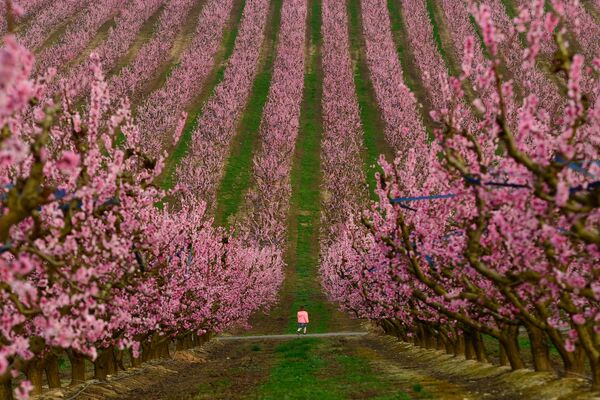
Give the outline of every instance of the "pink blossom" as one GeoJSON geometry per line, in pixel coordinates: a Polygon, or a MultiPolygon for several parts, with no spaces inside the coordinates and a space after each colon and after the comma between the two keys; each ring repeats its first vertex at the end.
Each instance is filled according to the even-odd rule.
{"type": "Polygon", "coordinates": [[[15,390],[15,396],[17,400],[28,400],[30,394],[33,389],[33,386],[30,381],[26,380],[23,380],[15,390]]]}
{"type": "Polygon", "coordinates": [[[576,314],[572,316],[573,322],[578,325],[584,325],[586,322],[586,320],[584,316],[580,314],[576,314]]]}
{"type": "Polygon", "coordinates": [[[71,172],[78,168],[80,163],[80,156],[72,151],[64,151],[61,158],[56,164],[58,168],[66,172],[71,172]]]}

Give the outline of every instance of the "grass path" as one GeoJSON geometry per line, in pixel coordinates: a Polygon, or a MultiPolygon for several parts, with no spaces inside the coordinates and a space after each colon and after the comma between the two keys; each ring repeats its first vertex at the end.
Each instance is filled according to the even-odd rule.
{"type": "Polygon", "coordinates": [[[321,106],[321,94],[322,78],[320,66],[321,20],[320,0],[308,0],[306,53],[303,96],[299,121],[299,128],[290,172],[291,196],[289,205],[286,250],[284,255],[286,264],[285,277],[278,304],[267,314],[259,313],[252,318],[251,323],[256,329],[242,334],[280,334],[293,332],[296,323],[295,314],[297,307],[302,304],[307,304],[311,313],[310,332],[322,332],[327,331],[333,310],[325,305],[325,299],[318,282],[319,244],[318,240],[320,207],[320,148],[322,129],[321,106]]]}
{"type": "MultiPolygon", "coordinates": [[[[33,49],[33,52],[36,56],[40,54],[45,50],[57,44],[62,37],[67,31],[70,27],[81,15],[88,10],[84,9],[75,13],[62,21],[52,28],[54,29],[48,33],[50,34],[45,38],[41,44],[33,49]]],[[[26,34],[27,34],[25,27],[21,30],[26,34]]],[[[35,18],[31,19],[35,21],[35,18]]]]}
{"type": "Polygon", "coordinates": [[[311,315],[310,331],[314,333],[327,332],[331,330],[356,330],[358,325],[337,310],[335,305],[328,302],[319,282],[320,229],[321,203],[322,198],[321,187],[322,176],[321,167],[321,143],[323,132],[322,99],[323,74],[321,64],[321,52],[322,40],[321,33],[322,17],[321,0],[309,0],[306,60],[303,101],[301,105],[300,124],[291,172],[291,182],[292,190],[288,223],[288,246],[285,257],[288,265],[283,291],[282,311],[285,315],[287,333],[296,328],[295,314],[300,305],[306,305],[311,315]]]}
{"type": "Polygon", "coordinates": [[[169,56],[157,69],[134,97],[135,104],[141,104],[150,94],[159,89],[164,85],[171,72],[179,63],[181,57],[192,41],[196,32],[200,14],[207,0],[196,0],[196,2],[187,16],[173,43],[169,56]]]}
{"type": "Polygon", "coordinates": [[[110,72],[110,75],[118,75],[122,69],[131,63],[135,58],[141,48],[151,40],[154,35],[161,16],[165,9],[165,3],[155,11],[153,15],[144,22],[135,39],[131,44],[127,52],[116,61],[115,66],[110,72]]]}
{"type": "Polygon", "coordinates": [[[277,39],[280,27],[282,0],[275,0],[271,3],[270,20],[267,24],[264,43],[261,52],[261,64],[254,81],[247,105],[237,128],[237,133],[232,140],[229,155],[226,161],[223,175],[217,193],[217,204],[215,218],[215,223],[221,226],[229,224],[229,219],[237,213],[250,185],[253,170],[252,165],[253,156],[260,141],[260,128],[264,107],[267,101],[271,82],[276,51],[277,39]]]}
{"type": "Polygon", "coordinates": [[[321,0],[311,0],[309,10],[306,70],[304,80],[304,93],[301,107],[300,124],[291,173],[292,196],[290,202],[288,233],[288,248],[286,254],[288,269],[283,291],[291,294],[283,306],[288,316],[286,327],[289,332],[295,327],[295,312],[300,305],[305,304],[312,313],[311,332],[325,332],[329,324],[330,314],[325,306],[324,297],[317,282],[319,258],[319,240],[321,200],[320,193],[321,171],[321,159],[322,115],[321,104],[322,82],[322,73],[320,65],[321,51],[321,0]]]}
{"type": "Polygon", "coordinates": [[[350,399],[376,399],[381,400],[404,399],[410,399],[407,393],[397,387],[386,377],[381,375],[369,365],[368,360],[363,357],[355,355],[351,350],[354,343],[344,340],[304,339],[279,344],[275,349],[277,360],[272,370],[268,381],[258,388],[254,398],[267,400],[290,399],[314,399],[327,400],[350,399]]]}
{"type": "Polygon", "coordinates": [[[365,45],[362,33],[361,11],[360,0],[348,0],[349,29],[350,49],[354,67],[354,80],[360,112],[360,117],[364,134],[363,139],[365,151],[364,158],[366,179],[369,186],[370,199],[376,200],[375,192],[375,181],[374,176],[376,171],[380,171],[377,162],[380,154],[384,154],[388,160],[392,161],[394,152],[386,141],[384,136],[385,124],[378,109],[375,92],[369,77],[369,72],[365,52],[365,45]]]}
{"type": "Polygon", "coordinates": [[[429,99],[429,94],[424,85],[422,80],[423,78],[415,60],[415,56],[411,49],[411,46],[403,16],[404,10],[400,1],[396,0],[388,0],[387,4],[389,13],[393,38],[396,45],[399,60],[403,71],[404,83],[416,97],[418,103],[422,105],[418,110],[427,132],[431,138],[434,124],[430,116],[430,112],[433,108],[429,99]]]}
{"type": "Polygon", "coordinates": [[[202,90],[201,91],[188,109],[188,118],[180,139],[170,153],[165,165],[162,175],[159,180],[162,188],[167,189],[172,188],[175,184],[177,167],[183,159],[188,153],[193,133],[196,129],[198,120],[202,114],[202,110],[207,100],[216,88],[222,81],[228,60],[232,54],[234,49],[240,23],[242,17],[245,4],[245,0],[238,0],[234,4],[232,13],[222,39],[222,45],[215,57],[215,63],[213,69],[207,78],[202,90]]]}
{"type": "Polygon", "coordinates": [[[451,38],[451,34],[448,29],[441,6],[434,0],[425,0],[427,11],[432,25],[433,35],[438,51],[445,63],[450,75],[455,76],[460,75],[461,65],[459,58],[452,50],[453,48],[453,43],[451,38]]]}
{"type": "Polygon", "coordinates": [[[303,100],[302,99],[298,134],[290,172],[291,194],[288,218],[285,278],[278,305],[266,315],[259,314],[254,316],[251,322],[255,328],[249,334],[277,334],[294,332],[296,324],[295,316],[299,305],[306,305],[311,315],[310,332],[327,332],[331,330],[356,330],[361,328],[336,309],[335,305],[328,302],[318,280],[320,220],[321,210],[321,145],[323,124],[321,99],[322,95],[321,44],[321,0],[308,0],[308,21],[303,100]]]}
{"type": "MultiPolygon", "coordinates": [[[[361,400],[533,400],[553,398],[563,400],[591,400],[595,395],[584,391],[585,383],[575,379],[557,379],[550,374],[537,373],[530,370],[508,373],[507,369],[451,356],[439,351],[420,349],[406,343],[396,342],[393,338],[371,335],[349,338],[303,338],[286,341],[258,340],[222,342],[216,339],[199,349],[175,354],[174,359],[148,364],[142,369],[125,372],[105,383],[94,383],[76,396],[78,400],[118,399],[123,400],[302,400],[342,400],[346,399],[361,400]]],[[[64,397],[69,398],[81,388],[70,388],[64,397]]],[[[49,395],[38,400],[57,399],[49,395]]]]}
{"type": "Polygon", "coordinates": [[[64,66],[65,70],[68,70],[75,66],[80,64],[89,58],[90,54],[107,39],[111,31],[116,27],[116,23],[115,18],[121,12],[119,9],[119,12],[111,17],[107,19],[107,21],[102,24],[96,33],[91,40],[81,52],[78,56],[69,62],[64,66]]]}

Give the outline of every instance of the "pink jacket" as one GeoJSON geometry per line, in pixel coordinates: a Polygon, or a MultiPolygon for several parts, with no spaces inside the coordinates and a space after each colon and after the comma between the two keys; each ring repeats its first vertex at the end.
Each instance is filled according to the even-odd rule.
{"type": "Polygon", "coordinates": [[[309,319],[308,314],[306,311],[298,311],[297,316],[298,323],[309,323],[309,319]]]}

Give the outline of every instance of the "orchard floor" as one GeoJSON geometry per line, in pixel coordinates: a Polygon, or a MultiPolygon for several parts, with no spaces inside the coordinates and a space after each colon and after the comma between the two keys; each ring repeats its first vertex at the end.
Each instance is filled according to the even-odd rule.
{"type": "Polygon", "coordinates": [[[297,338],[285,340],[214,340],[200,349],[176,354],[173,360],[152,363],[139,370],[129,371],[106,383],[95,383],[60,397],[72,400],[122,399],[127,400],[155,400],[262,399],[266,400],[293,399],[376,399],[381,400],[404,399],[444,399],[453,400],[476,399],[590,399],[595,397],[580,390],[583,384],[580,380],[561,380],[527,371],[511,373],[506,369],[450,357],[439,352],[417,349],[410,345],[398,343],[388,337],[371,334],[365,336],[321,338],[297,338]]]}

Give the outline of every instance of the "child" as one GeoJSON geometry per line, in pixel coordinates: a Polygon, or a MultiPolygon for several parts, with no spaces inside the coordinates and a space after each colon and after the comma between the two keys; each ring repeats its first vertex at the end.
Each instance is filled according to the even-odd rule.
{"type": "Polygon", "coordinates": [[[297,332],[298,336],[303,329],[303,334],[306,334],[306,332],[309,321],[308,313],[305,310],[304,306],[301,306],[297,314],[298,327],[297,332]]]}

